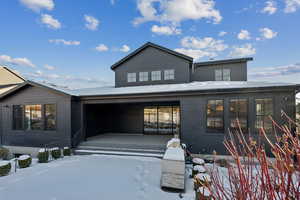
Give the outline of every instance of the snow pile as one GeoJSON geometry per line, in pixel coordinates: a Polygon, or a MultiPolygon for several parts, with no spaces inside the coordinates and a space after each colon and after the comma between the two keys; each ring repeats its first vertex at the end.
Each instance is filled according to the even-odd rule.
{"type": "Polygon", "coordinates": [[[59,148],[58,147],[54,147],[50,149],[52,150],[50,151],[59,150],[59,148]]]}
{"type": "Polygon", "coordinates": [[[7,161],[0,161],[0,167],[2,167],[7,165],[11,162],[7,161]]]}
{"type": "Polygon", "coordinates": [[[21,161],[29,159],[31,157],[28,155],[23,155],[19,157],[18,160],[23,160],[21,161]]]}
{"type": "Polygon", "coordinates": [[[198,171],[200,173],[205,173],[206,171],[206,170],[203,166],[199,165],[195,165],[193,168],[194,171],[198,171]]]}
{"type": "Polygon", "coordinates": [[[69,147],[65,147],[63,148],[64,150],[71,149],[69,147]]]}
{"type": "Polygon", "coordinates": [[[185,159],[184,154],[184,150],[181,148],[177,148],[171,147],[167,149],[163,157],[163,159],[168,160],[184,161],[185,159]]]}
{"type": "Polygon", "coordinates": [[[47,151],[45,150],[47,149],[43,148],[39,150],[39,153],[43,153],[47,151]]]}
{"type": "Polygon", "coordinates": [[[167,148],[173,147],[176,148],[180,148],[180,139],[178,138],[173,138],[167,142],[167,148]]]}
{"type": "Polygon", "coordinates": [[[195,164],[200,165],[204,165],[205,163],[205,161],[203,159],[199,158],[193,158],[192,162],[195,164]]]}

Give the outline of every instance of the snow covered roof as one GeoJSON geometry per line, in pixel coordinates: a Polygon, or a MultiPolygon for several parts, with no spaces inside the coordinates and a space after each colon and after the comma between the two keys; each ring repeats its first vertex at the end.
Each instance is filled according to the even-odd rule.
{"type": "Polygon", "coordinates": [[[97,96],[116,95],[139,94],[163,93],[172,92],[200,91],[213,90],[241,89],[254,88],[278,87],[291,86],[300,86],[300,85],[287,83],[250,82],[248,81],[207,81],[205,82],[196,82],[177,84],[172,84],[150,85],[142,86],[120,87],[116,87],[112,86],[108,87],[102,87],[81,89],[64,91],[67,93],[70,92],[71,95],[78,96],[97,96]]]}

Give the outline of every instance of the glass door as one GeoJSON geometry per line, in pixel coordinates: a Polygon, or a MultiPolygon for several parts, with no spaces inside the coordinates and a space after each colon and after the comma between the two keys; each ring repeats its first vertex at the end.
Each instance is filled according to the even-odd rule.
{"type": "Polygon", "coordinates": [[[144,133],[147,134],[159,134],[166,135],[175,134],[179,134],[180,130],[180,110],[179,106],[154,106],[150,107],[145,107],[144,110],[144,133]]]}

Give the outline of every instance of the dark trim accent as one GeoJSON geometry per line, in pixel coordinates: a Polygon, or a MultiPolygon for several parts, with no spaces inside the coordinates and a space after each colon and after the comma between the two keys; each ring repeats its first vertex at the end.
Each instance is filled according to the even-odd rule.
{"type": "Polygon", "coordinates": [[[222,60],[208,61],[204,62],[194,63],[195,67],[199,67],[203,66],[214,65],[222,64],[235,63],[246,62],[251,61],[254,59],[251,57],[246,57],[246,58],[230,59],[222,60]]]}
{"type": "Polygon", "coordinates": [[[137,49],[120,60],[111,66],[112,71],[113,70],[123,63],[130,59],[132,57],[136,55],[143,50],[148,47],[152,47],[160,50],[175,56],[182,58],[191,62],[193,62],[193,58],[183,54],[177,52],[162,46],[149,42],[146,43],[137,49]]]}

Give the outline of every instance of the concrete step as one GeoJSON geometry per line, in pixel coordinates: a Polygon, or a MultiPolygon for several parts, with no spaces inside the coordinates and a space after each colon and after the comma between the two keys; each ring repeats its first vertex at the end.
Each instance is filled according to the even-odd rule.
{"type": "Polygon", "coordinates": [[[115,151],[107,150],[101,150],[83,149],[76,149],[75,152],[76,155],[89,155],[93,154],[108,155],[128,156],[133,156],[150,157],[163,158],[164,153],[157,153],[141,152],[125,151],[121,151],[113,150],[115,151]]]}
{"type": "Polygon", "coordinates": [[[132,148],[124,147],[113,147],[95,146],[85,145],[81,145],[77,147],[77,150],[90,150],[107,151],[118,151],[125,152],[142,153],[149,153],[160,154],[164,154],[165,150],[166,149],[161,149],[143,148],[136,148],[130,147],[132,148]]]}

